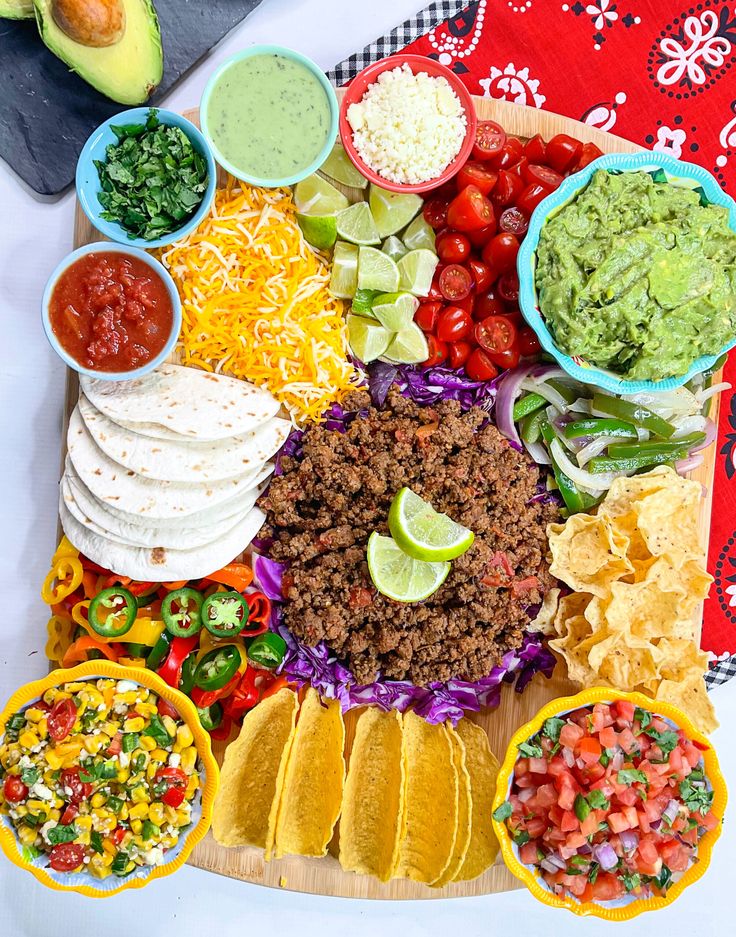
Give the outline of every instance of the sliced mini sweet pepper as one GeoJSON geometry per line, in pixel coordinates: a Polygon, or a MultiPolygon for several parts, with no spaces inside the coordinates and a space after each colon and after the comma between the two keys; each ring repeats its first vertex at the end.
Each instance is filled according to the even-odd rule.
{"type": "Polygon", "coordinates": [[[171,687],[178,688],[181,678],[182,666],[185,659],[198,644],[199,638],[197,634],[187,637],[176,637],[172,640],[168,654],[163,664],[158,668],[157,672],[171,687]]]}
{"type": "Polygon", "coordinates": [[[62,667],[69,668],[90,658],[89,654],[94,651],[109,660],[116,661],[125,653],[122,646],[118,644],[101,642],[85,634],[76,639],[68,648],[62,661],[62,667]]]}
{"type": "Polygon", "coordinates": [[[44,581],[41,592],[42,600],[50,605],[57,604],[76,590],[82,584],[84,570],[81,562],[77,555],[62,554],[54,558],[52,565],[44,581]]]}
{"type": "Polygon", "coordinates": [[[268,630],[271,618],[271,603],[267,596],[259,591],[254,591],[245,595],[245,599],[248,606],[249,611],[247,624],[242,632],[243,636],[252,637],[262,634],[268,630]]]}
{"type": "Polygon", "coordinates": [[[190,692],[190,696],[195,705],[202,708],[206,708],[212,705],[219,700],[229,696],[237,687],[241,680],[241,675],[237,671],[228,682],[221,687],[217,689],[207,691],[195,685],[190,692]]]}
{"type": "Polygon", "coordinates": [[[248,565],[243,563],[232,563],[204,577],[206,580],[228,586],[234,590],[242,593],[249,586],[253,578],[252,568],[248,565]]]}

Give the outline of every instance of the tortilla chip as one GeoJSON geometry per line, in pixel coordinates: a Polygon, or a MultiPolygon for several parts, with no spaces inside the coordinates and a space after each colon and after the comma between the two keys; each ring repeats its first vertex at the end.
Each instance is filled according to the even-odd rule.
{"type": "Polygon", "coordinates": [[[610,645],[605,647],[607,641],[601,642],[589,658],[590,662],[598,677],[611,686],[624,690],[633,690],[638,686],[645,687],[650,694],[656,690],[658,669],[663,654],[654,644],[642,639],[636,639],[629,635],[625,641],[621,634],[610,640],[610,645]]]}
{"type": "Polygon", "coordinates": [[[539,611],[534,619],[529,623],[528,630],[538,632],[544,635],[549,635],[554,634],[554,622],[557,612],[561,589],[557,588],[551,588],[545,594],[539,611]]]}
{"type": "Polygon", "coordinates": [[[628,541],[617,534],[605,518],[583,514],[571,515],[564,525],[550,524],[547,529],[553,560],[549,570],[551,574],[564,582],[577,592],[587,592],[602,598],[606,596],[610,582],[615,581],[633,570],[633,566],[626,557],[624,552],[628,541]]]}
{"type": "Polygon", "coordinates": [[[470,841],[463,863],[455,877],[454,881],[471,880],[480,875],[493,864],[499,849],[499,845],[493,830],[491,821],[492,805],[495,795],[499,764],[490,748],[487,736],[484,730],[467,719],[461,719],[455,730],[465,746],[465,764],[470,777],[471,793],[471,834],[470,841]]]}
{"type": "MultiPolygon", "coordinates": [[[[617,632],[651,640],[672,635],[680,617],[684,590],[670,591],[663,591],[656,582],[648,579],[642,582],[631,584],[621,582],[611,583],[611,600],[606,611],[606,621],[609,628],[617,632]]],[[[685,637],[693,634],[693,625],[691,619],[686,625],[685,637]]]]}
{"type": "Polygon", "coordinates": [[[442,887],[455,879],[465,860],[470,844],[472,829],[472,796],[470,775],[466,766],[466,755],[465,746],[461,738],[453,728],[451,723],[447,721],[446,725],[453,749],[453,759],[458,779],[458,819],[457,832],[450,862],[441,877],[434,883],[434,887],[442,887]]]}
{"type": "Polygon", "coordinates": [[[598,514],[613,517],[626,514],[631,511],[634,503],[665,487],[670,484],[672,476],[678,477],[672,468],[665,466],[658,466],[649,472],[627,477],[621,477],[614,479],[604,500],[598,509],[598,514]]]}
{"type": "Polygon", "coordinates": [[[402,832],[397,866],[394,875],[433,885],[441,877],[451,861],[458,827],[458,778],[453,759],[453,750],[449,734],[444,725],[431,725],[410,710],[404,717],[403,747],[402,754],[405,775],[402,832]]]}
{"type": "Polygon", "coordinates": [[[374,875],[382,881],[390,880],[397,863],[403,813],[404,777],[402,755],[402,716],[395,710],[385,712],[376,708],[367,708],[358,719],[348,768],[340,825],[340,862],[343,869],[361,874],[374,875]]]}
{"type": "Polygon", "coordinates": [[[663,489],[652,493],[636,505],[639,529],[651,554],[655,556],[667,556],[678,570],[687,559],[700,558],[701,554],[697,532],[698,513],[702,492],[700,483],[674,475],[676,480],[663,489]]]}
{"type": "Polygon", "coordinates": [[[341,809],[345,776],[344,746],[345,730],[340,703],[335,700],[321,700],[317,690],[309,688],[299,711],[299,715],[287,764],[275,821],[275,858],[290,854],[309,856],[324,856],[341,809]]]}
{"type": "Polygon", "coordinates": [[[221,773],[220,784],[213,807],[212,829],[215,840],[222,846],[255,846],[265,849],[268,833],[271,807],[278,799],[289,749],[295,726],[298,701],[296,694],[285,687],[246,714],[239,736],[227,747],[221,773]]]}
{"type": "Polygon", "coordinates": [[[686,679],[677,681],[664,680],[660,683],[655,698],[661,700],[672,703],[688,715],[699,730],[707,734],[715,730],[719,725],[712,702],[707,692],[702,672],[695,669],[686,679]]]}

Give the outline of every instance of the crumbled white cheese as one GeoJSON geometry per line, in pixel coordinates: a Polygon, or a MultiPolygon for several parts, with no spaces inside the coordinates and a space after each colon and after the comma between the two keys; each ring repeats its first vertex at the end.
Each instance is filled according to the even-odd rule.
{"type": "Polygon", "coordinates": [[[360,156],[371,169],[388,180],[402,184],[415,184],[431,180],[439,176],[460,151],[465,135],[467,122],[461,102],[446,79],[421,72],[414,74],[406,64],[380,74],[376,82],[370,85],[360,102],[351,104],[347,112],[347,119],[353,131],[353,143],[360,156]]]}
{"type": "Polygon", "coordinates": [[[125,768],[129,766],[130,760],[130,754],[128,753],[120,752],[117,757],[119,763],[121,768],[125,768]]]}
{"type": "Polygon", "coordinates": [[[179,767],[181,759],[180,753],[171,752],[168,758],[168,762],[169,766],[174,767],[179,767]]]}
{"type": "Polygon", "coordinates": [[[50,800],[54,797],[52,791],[44,784],[40,781],[36,781],[31,787],[29,793],[33,797],[45,800],[50,800]]]}
{"type": "Polygon", "coordinates": [[[145,865],[152,866],[162,864],[164,860],[164,852],[162,847],[154,847],[145,851],[139,851],[139,857],[145,865]]]}
{"type": "Polygon", "coordinates": [[[48,831],[58,826],[57,821],[53,820],[48,820],[40,829],[40,834],[44,840],[48,843],[48,831]]]}
{"type": "Polygon", "coordinates": [[[117,693],[121,694],[137,690],[139,685],[134,682],[129,680],[124,679],[118,681],[116,689],[117,693]]]}

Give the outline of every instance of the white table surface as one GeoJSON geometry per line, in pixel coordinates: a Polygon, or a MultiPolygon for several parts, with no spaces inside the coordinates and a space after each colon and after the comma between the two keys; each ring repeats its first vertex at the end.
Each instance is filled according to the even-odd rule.
{"type": "MultiPolygon", "coordinates": [[[[71,194],[50,205],[34,199],[0,161],[0,463],[3,495],[0,547],[0,702],[21,683],[43,675],[46,611],[38,595],[55,544],[57,491],[64,369],[44,340],[38,308],[46,276],[71,247],[73,207],[71,194]]],[[[483,898],[398,903],[324,898],[262,888],[186,867],[174,876],[103,901],[52,892],[0,857],[0,936],[5,937],[85,937],[92,934],[110,937],[191,937],[273,932],[308,937],[335,934],[356,937],[463,934],[559,935],[582,937],[612,930],[613,926],[546,909],[522,890],[483,898]]],[[[179,110],[196,105],[209,73],[229,53],[255,42],[278,42],[306,53],[326,69],[414,13],[423,0],[265,0],[255,13],[174,90],[165,105],[179,110]]],[[[671,908],[622,926],[628,936],[645,937],[655,925],[670,937],[734,934],[733,877],[736,835],[728,823],[710,871],[671,908]]],[[[736,791],[736,683],[715,690],[716,707],[724,727],[713,736],[728,780],[736,791]]]]}

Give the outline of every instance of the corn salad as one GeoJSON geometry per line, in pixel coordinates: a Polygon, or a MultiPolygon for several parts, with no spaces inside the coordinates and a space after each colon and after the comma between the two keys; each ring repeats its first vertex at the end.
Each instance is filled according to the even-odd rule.
{"type": "Polygon", "coordinates": [[[69,683],[48,689],[42,698],[9,718],[0,748],[0,811],[10,817],[28,860],[46,854],[51,869],[63,872],[85,871],[102,880],[112,874],[125,878],[138,867],[159,865],[191,822],[192,802],[200,784],[198,756],[191,731],[168,701],[130,680],[99,679],[69,683]]]}

